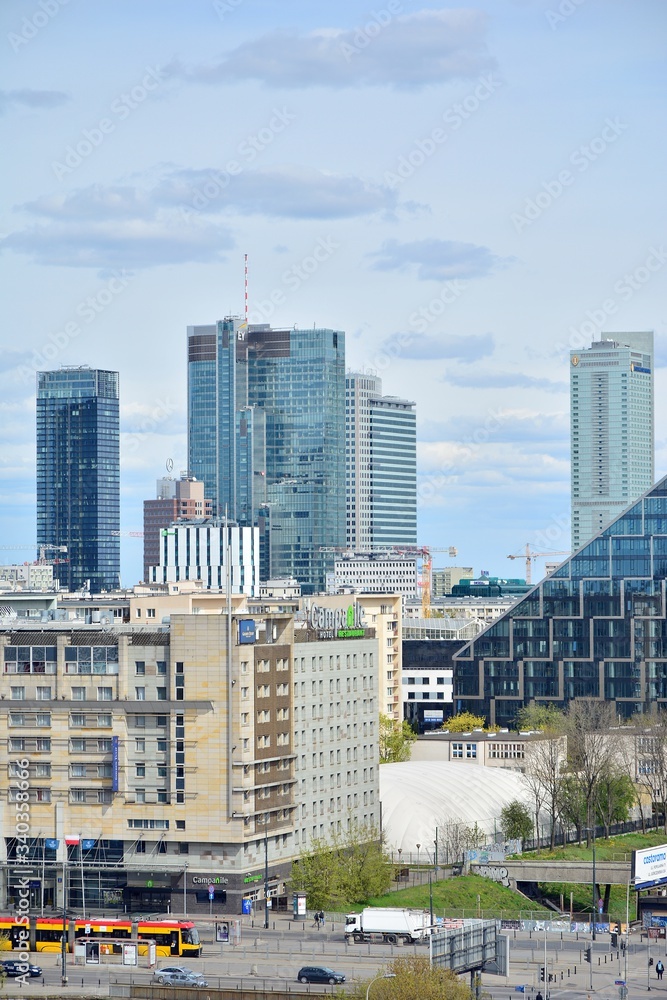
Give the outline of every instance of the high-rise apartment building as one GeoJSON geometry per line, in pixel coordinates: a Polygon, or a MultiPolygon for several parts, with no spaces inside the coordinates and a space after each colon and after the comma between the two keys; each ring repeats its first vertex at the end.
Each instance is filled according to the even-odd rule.
{"type": "Polygon", "coordinates": [[[37,545],[49,547],[66,547],[66,553],[57,552],[53,573],[63,587],[73,590],[88,586],[93,593],[118,587],[120,568],[120,537],[119,381],[117,372],[97,370],[86,367],[63,367],[58,370],[37,373],[37,545]]]}
{"type": "Polygon", "coordinates": [[[193,477],[183,476],[178,480],[166,476],[157,481],[157,495],[155,499],[144,500],[144,582],[149,579],[150,567],[157,566],[160,561],[160,544],[161,532],[178,519],[189,519],[207,518],[212,516],[212,501],[204,497],[204,484],[193,477]]]}
{"type": "Polygon", "coordinates": [[[382,396],[382,380],[376,376],[358,372],[348,372],[346,378],[346,459],[347,527],[346,542],[350,549],[363,552],[384,546],[417,545],[416,491],[416,420],[415,403],[392,396],[382,396]]]}
{"type": "Polygon", "coordinates": [[[570,352],[572,550],[577,551],[653,484],[654,475],[653,332],[632,332],[605,334],[602,340],[594,342],[588,350],[570,352]]]}
{"type": "Polygon", "coordinates": [[[206,495],[212,498],[214,514],[227,516],[241,525],[259,524],[264,546],[262,578],[295,578],[305,593],[323,592],[332,555],[320,550],[345,544],[344,333],[328,329],[273,329],[267,324],[248,326],[230,316],[216,325],[188,327],[188,432],[189,472],[204,481],[206,495]]]}

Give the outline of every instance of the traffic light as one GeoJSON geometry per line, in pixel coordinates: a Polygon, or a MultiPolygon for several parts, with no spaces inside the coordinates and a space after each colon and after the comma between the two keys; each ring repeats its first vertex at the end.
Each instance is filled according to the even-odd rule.
{"type": "Polygon", "coordinates": [[[545,966],[541,966],[540,969],[540,979],[541,983],[546,981],[545,970],[545,966]]]}
{"type": "Polygon", "coordinates": [[[591,963],[592,961],[592,951],[591,947],[587,947],[589,948],[584,949],[584,958],[587,963],[591,963]]]}
{"type": "Polygon", "coordinates": [[[613,948],[617,948],[618,946],[618,933],[616,932],[611,932],[611,947],[613,948]]]}

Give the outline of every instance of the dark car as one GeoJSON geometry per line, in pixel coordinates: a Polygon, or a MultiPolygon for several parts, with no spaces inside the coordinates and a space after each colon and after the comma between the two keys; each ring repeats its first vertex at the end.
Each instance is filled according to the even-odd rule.
{"type": "Polygon", "coordinates": [[[16,960],[5,960],[0,963],[0,967],[8,977],[20,977],[26,975],[30,977],[34,977],[43,976],[42,968],[38,966],[16,960]]]}
{"type": "Polygon", "coordinates": [[[298,973],[297,980],[302,983],[327,983],[332,985],[344,983],[346,979],[345,975],[337,972],[327,967],[310,966],[301,968],[298,973]]]}

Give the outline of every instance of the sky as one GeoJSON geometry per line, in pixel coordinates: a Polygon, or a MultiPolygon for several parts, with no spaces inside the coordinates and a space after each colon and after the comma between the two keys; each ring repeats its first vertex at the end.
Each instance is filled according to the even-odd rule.
{"type": "MultiPolygon", "coordinates": [[[[121,524],[124,532],[141,531],[143,500],[154,496],[157,477],[186,469],[186,325],[210,323],[243,310],[243,256],[248,253],[250,321],[308,328],[311,324],[345,330],[347,367],[381,374],[384,392],[416,401],[418,426],[419,544],[458,549],[456,560],[436,551],[433,565],[459,564],[500,576],[524,577],[524,562],[507,560],[529,542],[538,552],[569,550],[569,353],[608,332],[653,329],[656,336],[656,475],[667,473],[665,370],[667,364],[666,247],[664,193],[667,5],[661,0],[492,0],[464,7],[409,0],[187,0],[6,0],[0,11],[0,127],[5,160],[0,237],[3,288],[0,348],[0,543],[3,562],[31,560],[35,535],[35,372],[64,364],[119,370],[121,390],[121,524]]],[[[141,539],[122,537],[122,584],[131,585],[141,577],[141,539]]]]}

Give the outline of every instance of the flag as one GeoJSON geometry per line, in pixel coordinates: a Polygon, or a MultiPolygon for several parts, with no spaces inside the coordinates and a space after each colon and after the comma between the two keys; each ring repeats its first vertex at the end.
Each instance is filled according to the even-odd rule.
{"type": "Polygon", "coordinates": [[[45,840],[45,848],[49,850],[57,850],[59,846],[59,839],[47,838],[45,840]]]}
{"type": "Polygon", "coordinates": [[[66,836],[65,841],[66,845],[71,846],[80,844],[80,836],[66,836]]]}
{"type": "Polygon", "coordinates": [[[90,850],[94,848],[96,843],[96,839],[83,839],[81,842],[81,846],[83,850],[90,850]]]}

